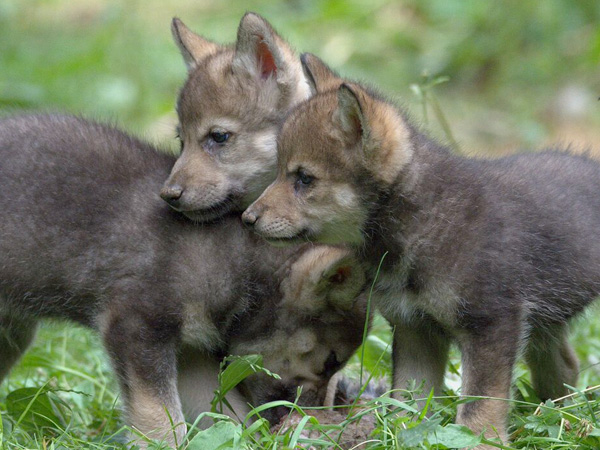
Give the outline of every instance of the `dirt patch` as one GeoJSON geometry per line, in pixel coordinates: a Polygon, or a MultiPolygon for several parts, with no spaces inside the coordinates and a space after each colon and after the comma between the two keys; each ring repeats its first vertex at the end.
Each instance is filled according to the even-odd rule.
{"type": "MultiPolygon", "coordinates": [[[[300,438],[309,439],[331,440],[333,446],[335,441],[342,449],[349,449],[369,440],[369,438],[376,426],[376,420],[375,415],[371,413],[358,417],[349,413],[345,407],[346,412],[341,412],[344,410],[319,410],[305,411],[305,413],[315,419],[308,422],[300,434],[300,438]]],[[[292,432],[297,428],[304,416],[296,411],[295,411],[284,417],[270,430],[274,433],[281,433],[292,432]]],[[[307,444],[306,449],[313,449],[314,447],[307,444]]]]}

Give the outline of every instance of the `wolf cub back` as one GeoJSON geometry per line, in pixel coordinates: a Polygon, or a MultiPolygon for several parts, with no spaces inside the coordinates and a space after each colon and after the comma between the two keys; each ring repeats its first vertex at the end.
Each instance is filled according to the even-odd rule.
{"type": "MultiPolygon", "coordinates": [[[[455,155],[418,131],[398,108],[368,88],[338,78],[316,57],[309,55],[302,58],[317,95],[295,109],[286,119],[278,139],[278,177],[241,218],[272,243],[288,244],[308,239],[317,242],[353,244],[373,275],[386,252],[376,286],[376,304],[394,326],[394,387],[402,389],[410,379],[426,380],[425,388],[441,391],[451,337],[457,341],[462,353],[463,395],[509,398],[513,366],[521,348],[531,369],[534,387],[541,398],[557,398],[566,392],[565,384],[575,385],[579,365],[567,338],[567,322],[600,295],[600,203],[600,163],[587,157],[552,151],[511,156],[495,160],[471,159],[455,155]]],[[[506,438],[507,402],[487,399],[460,405],[457,420],[477,431],[506,438]]]]}
{"type": "Polygon", "coordinates": [[[275,138],[278,125],[289,109],[309,96],[309,90],[298,58],[288,43],[281,38],[265,19],[253,13],[248,13],[241,19],[235,45],[226,46],[213,43],[192,32],[178,19],[174,19],[172,25],[173,36],[188,67],[188,77],[180,93],[177,104],[181,153],[162,189],[161,197],[176,209],[195,221],[211,221],[232,211],[241,213],[274,178],[276,154],[275,138]]]}
{"type": "Polygon", "coordinates": [[[129,423],[145,435],[163,439],[171,444],[182,441],[185,429],[177,387],[178,349],[186,347],[179,363],[185,368],[190,349],[211,358],[243,353],[245,347],[264,355],[265,366],[280,371],[281,380],[250,377],[246,382],[247,399],[256,402],[289,398],[299,384],[304,386],[308,403],[318,402],[332,373],[341,367],[360,343],[367,301],[360,295],[366,278],[361,267],[347,249],[305,246],[289,251],[274,250],[243,228],[238,218],[228,218],[213,226],[197,226],[168,207],[156,194],[174,159],[115,129],[73,117],[56,115],[29,115],[0,120],[0,301],[0,378],[4,377],[32,340],[38,320],[47,317],[73,320],[99,330],[118,376],[129,423]]]}

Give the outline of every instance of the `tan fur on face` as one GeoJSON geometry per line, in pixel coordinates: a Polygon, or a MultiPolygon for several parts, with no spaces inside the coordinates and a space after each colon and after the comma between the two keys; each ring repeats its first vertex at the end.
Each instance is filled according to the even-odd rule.
{"type": "Polygon", "coordinates": [[[184,191],[175,208],[196,220],[211,220],[232,210],[242,210],[255,200],[275,176],[276,152],[275,137],[278,123],[291,107],[308,97],[309,91],[298,58],[290,47],[262,17],[249,12],[241,19],[236,46],[223,46],[212,43],[192,33],[179,21],[174,21],[174,36],[190,69],[189,76],[180,94],[178,105],[183,151],[163,190],[178,188],[184,191]],[[215,130],[229,133],[229,139],[219,146],[210,141],[210,133],[215,130]],[[264,76],[264,54],[273,59],[277,67],[267,66],[273,71],[264,76]]]}
{"type": "Polygon", "coordinates": [[[306,200],[294,192],[293,182],[288,179],[282,181],[279,179],[266,189],[259,199],[248,208],[243,217],[256,214],[259,218],[255,225],[255,231],[273,243],[286,245],[316,238],[323,243],[334,244],[339,242],[358,243],[363,239],[360,230],[365,217],[365,211],[360,210],[359,196],[352,187],[340,180],[334,181],[322,182],[320,187],[312,192],[306,200]]]}
{"type": "Polygon", "coordinates": [[[352,306],[356,293],[360,291],[365,283],[364,271],[348,249],[324,246],[320,246],[302,255],[293,265],[289,275],[282,283],[281,289],[284,297],[283,303],[307,312],[317,313],[331,306],[345,310],[349,310],[352,306]]]}
{"type": "MultiPolygon", "coordinates": [[[[280,287],[283,298],[272,315],[271,323],[275,331],[258,339],[235,342],[230,351],[236,354],[262,353],[265,367],[281,376],[281,386],[301,386],[312,401],[322,402],[331,373],[325,373],[325,365],[333,351],[339,363],[344,363],[360,345],[366,317],[365,275],[364,270],[348,249],[328,246],[309,247],[290,265],[280,287]]],[[[273,386],[273,380],[261,375],[249,377],[245,383],[255,402],[261,402],[260,395],[273,386]]]]}
{"type": "Polygon", "coordinates": [[[254,222],[255,230],[264,237],[282,243],[296,242],[299,237],[326,243],[362,243],[362,228],[368,214],[368,201],[362,200],[359,185],[375,181],[391,186],[411,158],[413,150],[409,140],[410,131],[403,118],[391,105],[374,97],[356,85],[318,95],[296,109],[285,121],[278,140],[278,178],[244,214],[245,220],[254,222]],[[294,188],[300,168],[315,177],[314,182],[301,192],[294,188]]]}

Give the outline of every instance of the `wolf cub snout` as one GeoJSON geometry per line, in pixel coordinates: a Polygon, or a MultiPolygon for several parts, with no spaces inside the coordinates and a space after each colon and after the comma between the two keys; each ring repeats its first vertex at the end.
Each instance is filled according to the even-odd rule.
{"type": "Polygon", "coordinates": [[[172,33],[188,68],[188,77],[180,93],[177,105],[179,120],[179,135],[182,145],[182,151],[162,189],[161,196],[169,205],[193,220],[205,222],[212,221],[230,212],[241,212],[255,199],[274,178],[276,155],[275,137],[279,122],[289,109],[309,96],[309,88],[303,74],[299,59],[286,41],[282,39],[266,20],[253,13],[247,13],[240,21],[235,46],[227,46],[214,43],[192,32],[178,19],[173,20],[172,33]]]}
{"type": "MultiPolygon", "coordinates": [[[[394,387],[402,390],[410,379],[425,380],[425,389],[441,392],[451,337],[457,342],[462,353],[463,382],[462,395],[509,398],[513,366],[521,348],[531,369],[534,387],[541,398],[560,397],[577,380],[577,360],[567,338],[567,321],[582,310],[600,294],[600,240],[594,239],[600,227],[600,163],[587,157],[554,151],[523,154],[492,160],[466,158],[455,155],[412,126],[403,112],[383,97],[362,85],[341,79],[316,57],[308,54],[301,59],[316,95],[292,111],[285,121],[278,137],[277,178],[243,214],[243,220],[271,243],[287,244],[305,241],[352,244],[372,277],[382,263],[374,294],[377,307],[394,326],[394,387]]],[[[507,402],[486,399],[460,405],[457,420],[475,430],[506,440],[507,402]]]]}

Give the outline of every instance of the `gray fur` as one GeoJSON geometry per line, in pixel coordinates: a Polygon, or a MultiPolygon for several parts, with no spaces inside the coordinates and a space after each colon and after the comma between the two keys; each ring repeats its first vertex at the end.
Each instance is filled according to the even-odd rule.
{"type": "MultiPolygon", "coordinates": [[[[532,370],[534,386],[542,398],[561,396],[577,379],[577,360],[566,338],[568,320],[585,309],[600,293],[600,163],[588,157],[555,151],[523,154],[492,160],[467,158],[453,154],[414,128],[400,110],[378,95],[357,84],[345,84],[330,71],[310,72],[327,77],[312,86],[339,84],[340,88],[318,94],[292,111],[283,125],[278,140],[278,177],[241,218],[273,243],[295,243],[299,237],[320,242],[353,243],[373,278],[386,251],[376,285],[375,303],[396,328],[394,339],[394,388],[402,389],[410,379],[426,380],[426,391],[442,387],[450,339],[457,340],[463,355],[463,395],[509,398],[513,365],[522,348],[532,370]]],[[[457,420],[479,431],[495,428],[504,440],[508,403],[503,401],[483,400],[460,405],[457,420]]],[[[303,59],[315,65],[319,59],[303,59]]]]}
{"type": "MultiPolygon", "coordinates": [[[[374,271],[385,248],[390,250],[389,258],[384,263],[378,295],[382,309],[393,322],[414,329],[428,327],[420,335],[428,352],[435,355],[440,347],[433,345],[432,335],[439,334],[455,337],[463,354],[463,394],[508,398],[513,366],[521,348],[525,347],[535,389],[542,399],[560,397],[568,391],[563,384],[574,385],[577,379],[578,362],[565,336],[567,320],[579,313],[600,294],[600,244],[596,238],[600,226],[600,164],[586,157],[557,152],[524,154],[496,160],[474,160],[456,156],[415,132],[412,137],[415,147],[414,156],[395,185],[379,198],[364,231],[369,234],[363,252],[374,271]],[[394,277],[394,289],[387,292],[386,281],[394,277]],[[397,304],[398,295],[406,307],[397,304]]],[[[507,405],[476,402],[463,405],[459,410],[458,421],[478,429],[495,425],[503,440],[507,405]]],[[[394,359],[404,364],[396,366],[395,382],[405,381],[399,374],[412,372],[411,366],[423,362],[423,356],[410,357],[403,333],[395,335],[394,359]]],[[[433,387],[440,388],[447,352],[447,346],[438,358],[437,369],[433,363],[424,364],[430,369],[421,373],[433,387]]]]}
{"type": "Polygon", "coordinates": [[[252,202],[273,179],[276,161],[276,147],[275,138],[279,123],[289,109],[309,96],[309,89],[303,75],[299,59],[291,47],[271,26],[264,18],[250,12],[241,17],[235,46],[217,45],[193,33],[178,19],[173,20],[173,36],[190,71],[178,97],[179,135],[182,144],[181,153],[162,189],[161,195],[173,208],[195,221],[210,222],[232,212],[239,213],[252,202]],[[213,137],[215,132],[223,134],[225,141],[217,142],[213,137]]]}
{"type": "MultiPolygon", "coordinates": [[[[280,303],[282,295],[278,286],[290,271],[277,270],[313,250],[310,246],[289,250],[275,250],[242,228],[239,218],[229,217],[214,225],[195,224],[168,207],[158,196],[163,180],[167,177],[175,159],[113,128],[70,116],[54,115],[26,115],[0,120],[0,320],[3,354],[0,363],[0,375],[4,376],[29,343],[39,318],[70,319],[100,331],[120,381],[122,393],[130,423],[147,435],[173,440],[164,407],[177,425],[183,420],[176,384],[177,351],[184,343],[188,350],[179,356],[191,355],[190,349],[214,358],[239,351],[254,342],[254,349],[268,351],[276,344],[284,344],[299,331],[320,336],[302,357],[313,366],[306,368],[308,374],[323,373],[310,379],[313,387],[328,382],[328,354],[334,353],[337,370],[360,343],[361,331],[348,329],[343,321],[365,321],[364,300],[354,302],[354,309],[342,311],[324,304],[311,317],[280,303]],[[324,335],[321,321],[332,322],[333,335],[324,335]],[[249,324],[263,323],[260,330],[249,324]]],[[[252,376],[247,383],[248,398],[254,401],[269,400],[284,390],[291,391],[304,378],[289,372],[279,381],[252,376]]],[[[176,426],[176,436],[179,443],[185,433],[185,426],[176,426]]],[[[265,365],[277,360],[277,355],[265,356],[265,365]]],[[[340,288],[329,284],[327,290],[340,288]]]]}

